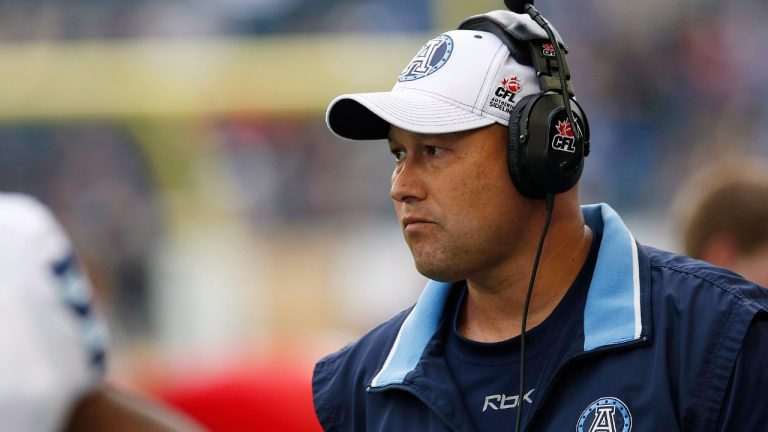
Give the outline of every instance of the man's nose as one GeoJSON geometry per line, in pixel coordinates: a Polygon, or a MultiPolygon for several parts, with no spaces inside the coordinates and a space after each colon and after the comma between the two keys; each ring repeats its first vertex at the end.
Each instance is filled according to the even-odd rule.
{"type": "Polygon", "coordinates": [[[410,161],[404,161],[393,173],[390,195],[393,200],[399,202],[410,202],[423,200],[426,196],[426,189],[424,183],[423,177],[418,165],[410,161]]]}

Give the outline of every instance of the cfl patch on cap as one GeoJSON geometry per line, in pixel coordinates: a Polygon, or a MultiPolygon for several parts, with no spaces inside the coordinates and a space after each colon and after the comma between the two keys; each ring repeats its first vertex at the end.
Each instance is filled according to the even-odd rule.
{"type": "Polygon", "coordinates": [[[417,133],[434,134],[471,130],[495,123],[508,125],[510,113],[519,100],[526,96],[541,91],[533,68],[518,63],[512,58],[506,45],[492,33],[472,30],[454,30],[442,34],[426,42],[401,72],[392,90],[388,92],[350,94],[339,96],[330,103],[326,118],[332,132],[344,138],[362,140],[386,138],[391,125],[417,133]]]}
{"type": "Polygon", "coordinates": [[[512,75],[507,78],[503,78],[491,96],[488,106],[489,110],[495,109],[510,114],[517,101],[516,96],[520,93],[523,88],[521,80],[517,75],[512,75]]]}

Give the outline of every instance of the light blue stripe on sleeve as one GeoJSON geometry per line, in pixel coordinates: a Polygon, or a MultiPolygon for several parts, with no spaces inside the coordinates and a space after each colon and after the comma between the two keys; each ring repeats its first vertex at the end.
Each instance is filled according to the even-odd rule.
{"type": "Polygon", "coordinates": [[[406,375],[415,368],[419,361],[427,344],[438,328],[445,304],[450,291],[451,284],[438,282],[430,280],[427,284],[413,309],[402,325],[394,344],[381,370],[374,378],[371,383],[371,387],[381,387],[391,384],[402,383],[406,375]]]}

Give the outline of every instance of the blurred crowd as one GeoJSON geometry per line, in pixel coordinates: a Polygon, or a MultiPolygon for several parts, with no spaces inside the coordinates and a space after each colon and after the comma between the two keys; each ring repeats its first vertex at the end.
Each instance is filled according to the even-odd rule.
{"type": "Polygon", "coordinates": [[[33,0],[27,1],[0,1],[0,41],[44,40],[49,39],[72,40],[96,38],[191,37],[222,35],[260,35],[281,33],[356,32],[374,31],[393,32],[425,31],[431,28],[431,2],[426,0],[325,0],[321,1],[301,0],[187,0],[183,1],[141,0],[127,2],[119,0],[33,0]]]}
{"type": "Polygon", "coordinates": [[[768,90],[760,84],[768,78],[760,52],[768,39],[768,33],[761,22],[768,14],[768,4],[759,1],[721,2],[698,0],[675,2],[608,2],[593,0],[584,2],[566,2],[550,8],[549,14],[574,49],[570,59],[578,93],[590,116],[594,150],[585,173],[585,193],[587,200],[604,200],[630,211],[655,206],[664,207],[683,178],[708,161],[735,155],[766,155],[768,151],[767,115],[764,99],[768,90]]]}
{"type": "MultiPolygon", "coordinates": [[[[681,180],[703,162],[735,154],[768,156],[768,113],[763,102],[768,96],[768,69],[761,55],[768,40],[768,3],[761,0],[732,2],[693,0],[675,2],[616,0],[588,0],[576,2],[542,1],[536,5],[554,22],[573,50],[569,58],[578,95],[589,116],[593,144],[582,186],[584,201],[608,201],[623,213],[664,211],[681,180]]],[[[96,285],[130,333],[152,331],[147,317],[148,262],[167,228],[169,218],[161,201],[156,168],[134,134],[116,119],[82,121],[35,121],[0,124],[0,189],[30,192],[52,207],[70,231],[96,285]]],[[[204,123],[205,138],[232,179],[238,201],[233,211],[242,215],[255,232],[296,225],[342,225],[350,222],[392,219],[387,192],[391,163],[385,145],[348,145],[326,131],[322,113],[262,117],[245,113],[219,114],[204,123]]],[[[27,0],[0,2],[0,43],[54,40],[227,36],[248,37],[339,32],[408,33],[441,33],[433,17],[444,2],[421,0],[230,0],[214,1],[27,0]]]]}

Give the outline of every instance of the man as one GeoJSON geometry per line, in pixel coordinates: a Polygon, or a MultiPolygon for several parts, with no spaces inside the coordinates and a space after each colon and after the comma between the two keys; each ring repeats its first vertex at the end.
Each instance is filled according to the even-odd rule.
{"type": "Polygon", "coordinates": [[[80,272],[69,241],[49,210],[32,198],[21,194],[1,193],[0,200],[0,318],[2,333],[0,341],[0,429],[7,432],[84,431],[150,431],[161,432],[201,430],[187,420],[156,404],[125,393],[104,383],[106,345],[103,331],[91,308],[89,284],[80,272]]]}
{"type": "Polygon", "coordinates": [[[587,146],[586,120],[573,101],[534,121],[535,108],[517,109],[538,99],[541,87],[568,89],[565,63],[553,42],[557,35],[542,26],[543,20],[530,8],[529,15],[500,11],[465,21],[461,30],[449,31],[427,42],[401,74],[392,92],[340,96],[330,104],[327,119],[332,132],[349,139],[388,139],[395,162],[390,195],[417,269],[431,279],[414,307],[407,309],[354,343],[318,362],[313,380],[316,413],[326,431],[618,431],[764,431],[768,413],[759,401],[768,383],[764,360],[768,354],[767,292],[729,272],[686,258],[637,244],[617,214],[607,204],[579,207],[578,186],[558,183],[558,174],[578,176],[587,146]],[[554,176],[552,187],[535,180],[539,173],[554,176]],[[535,170],[525,157],[536,158],[536,150],[545,154],[535,170]],[[536,127],[543,129],[546,139],[535,138],[536,127]],[[529,305],[525,300],[533,284],[529,305]]]}
{"type": "Polygon", "coordinates": [[[675,200],[675,211],[682,236],[684,251],[688,255],[734,271],[742,276],[763,286],[768,286],[768,164],[751,159],[733,159],[714,163],[696,172],[679,191],[675,200]]]}

